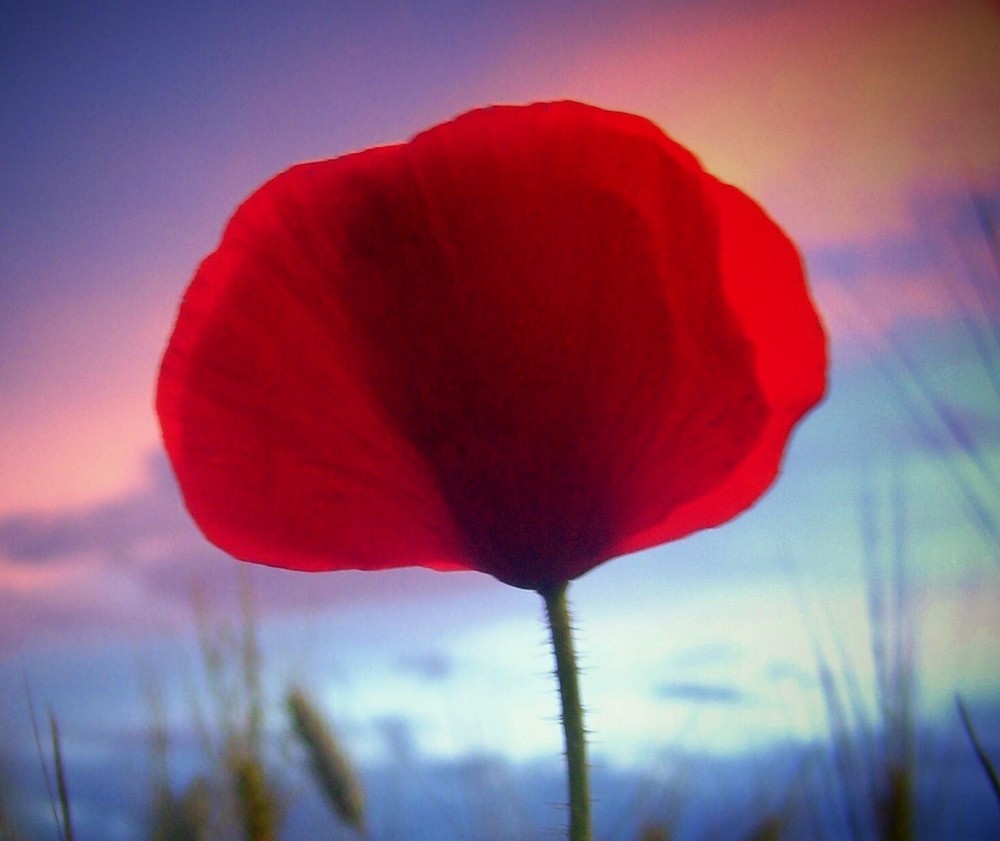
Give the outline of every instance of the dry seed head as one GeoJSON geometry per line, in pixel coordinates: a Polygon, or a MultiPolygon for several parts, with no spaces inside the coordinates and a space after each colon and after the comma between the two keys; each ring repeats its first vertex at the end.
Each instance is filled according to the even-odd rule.
{"type": "Polygon", "coordinates": [[[360,833],[364,834],[364,806],[362,789],[349,761],[337,744],[332,732],[309,699],[301,689],[293,688],[288,694],[286,702],[295,732],[306,749],[314,778],[333,809],[343,822],[360,833]]]}

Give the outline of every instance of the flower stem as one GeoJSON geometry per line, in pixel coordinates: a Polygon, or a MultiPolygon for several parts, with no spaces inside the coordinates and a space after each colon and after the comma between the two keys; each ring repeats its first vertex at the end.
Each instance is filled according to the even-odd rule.
{"type": "Polygon", "coordinates": [[[567,583],[563,582],[554,586],[538,590],[545,603],[555,658],[561,703],[568,777],[569,807],[569,841],[592,841],[589,788],[585,733],[578,681],[578,671],[572,636],[566,593],[567,583]]]}

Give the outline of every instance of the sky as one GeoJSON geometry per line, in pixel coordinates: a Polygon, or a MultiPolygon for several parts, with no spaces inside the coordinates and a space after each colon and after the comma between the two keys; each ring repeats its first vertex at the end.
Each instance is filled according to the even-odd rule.
{"type": "MultiPolygon", "coordinates": [[[[666,750],[683,748],[723,757],[823,733],[825,722],[816,651],[873,693],[867,571],[904,565],[923,709],[929,721],[949,722],[957,692],[991,725],[989,743],[1000,748],[1000,618],[1000,458],[1000,278],[977,212],[1000,219],[1000,6],[985,0],[880,0],[861,2],[461,2],[429,4],[341,3],[5,4],[0,12],[0,697],[0,709],[25,735],[26,694],[59,713],[71,760],[95,762],[149,726],[141,674],[181,675],[196,661],[194,604],[232,617],[243,570],[249,574],[271,688],[303,681],[331,706],[359,758],[375,763],[393,749],[386,722],[397,722],[413,755],[427,761],[486,751],[520,763],[559,757],[560,741],[540,600],[480,575],[413,570],[305,576],[240,565],[204,542],[182,508],[151,411],[156,370],[183,290],[237,204],[264,180],[291,164],[396,141],[479,105],[569,98],[647,116],[698,156],[709,171],[754,196],[800,245],[832,343],[831,393],[794,436],[778,485],[732,525],[600,566],[572,586],[593,750],[606,767],[656,767],[666,750]]],[[[181,728],[187,718],[183,692],[167,692],[168,715],[181,728]]],[[[7,737],[7,754],[23,758],[29,740],[7,737]]]]}

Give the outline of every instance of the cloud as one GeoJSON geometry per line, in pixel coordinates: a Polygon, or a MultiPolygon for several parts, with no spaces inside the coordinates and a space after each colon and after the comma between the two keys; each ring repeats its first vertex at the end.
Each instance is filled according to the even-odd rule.
{"type": "Polygon", "coordinates": [[[997,261],[997,231],[1000,227],[1000,182],[989,191],[973,195],[966,187],[934,192],[913,205],[910,229],[862,241],[845,241],[812,248],[805,257],[813,293],[830,337],[833,360],[833,395],[846,389],[854,395],[853,408],[879,400],[865,415],[866,428],[880,425],[882,419],[908,415],[902,440],[894,431],[892,440],[928,441],[924,428],[941,426],[941,407],[953,417],[935,449],[953,446],[955,431],[971,430],[971,441],[995,442],[995,395],[1000,389],[1000,267],[997,261]]]}
{"type": "Polygon", "coordinates": [[[910,205],[908,226],[903,230],[861,240],[841,240],[810,248],[806,254],[807,269],[824,306],[824,314],[835,336],[847,339],[856,332],[885,332],[899,325],[937,324],[968,319],[987,325],[1000,316],[1000,300],[994,291],[1000,266],[996,263],[997,231],[1000,227],[1000,182],[985,191],[973,194],[967,186],[936,191],[910,205]],[[865,313],[843,312],[852,307],[865,313]]]}
{"type": "Polygon", "coordinates": [[[890,234],[878,239],[865,242],[853,241],[842,241],[812,248],[807,257],[807,264],[811,275],[819,279],[854,284],[861,283],[874,277],[923,275],[939,268],[914,232],[903,234],[890,234]]]}
{"type": "Polygon", "coordinates": [[[689,682],[662,683],[655,688],[655,695],[662,700],[698,704],[743,704],[747,699],[745,693],[736,687],[719,684],[712,684],[689,682]]]}

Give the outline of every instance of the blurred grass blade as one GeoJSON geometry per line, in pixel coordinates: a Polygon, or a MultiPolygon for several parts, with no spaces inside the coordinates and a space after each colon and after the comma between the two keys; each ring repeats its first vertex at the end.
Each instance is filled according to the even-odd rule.
{"type": "Polygon", "coordinates": [[[245,752],[236,752],[230,757],[229,764],[235,787],[240,822],[246,841],[277,841],[280,821],[280,808],[274,789],[258,756],[245,752]]]}
{"type": "MultiPolygon", "coordinates": [[[[1000,281],[1000,232],[995,220],[991,214],[985,197],[980,192],[972,191],[971,197],[975,215],[992,260],[994,280],[1000,281]]],[[[1000,299],[995,294],[989,301],[995,305],[1000,304],[1000,299]]],[[[995,308],[992,314],[997,315],[995,308]]]]}
{"type": "Polygon", "coordinates": [[[995,795],[1000,803],[1000,777],[993,762],[986,752],[979,738],[967,709],[961,698],[956,696],[956,702],[963,726],[978,759],[989,780],[995,795]]]}
{"type": "Polygon", "coordinates": [[[745,838],[748,841],[779,841],[784,837],[785,833],[786,818],[780,814],[770,814],[763,817],[745,838]]]}
{"type": "Polygon", "coordinates": [[[245,729],[248,741],[254,750],[259,746],[263,725],[263,694],[261,681],[262,657],[256,623],[256,611],[253,588],[249,573],[241,567],[239,578],[239,597],[242,630],[240,648],[240,655],[247,708],[245,729]]]}
{"type": "Polygon", "coordinates": [[[49,801],[52,811],[53,820],[57,830],[60,841],[66,841],[56,808],[52,785],[41,742],[33,700],[26,683],[25,690],[33,736],[44,780],[49,801]]]}
{"type": "Polygon", "coordinates": [[[53,712],[49,709],[49,719],[54,759],[56,782],[64,836],[67,841],[74,841],[74,836],[72,824],[68,791],[57,722],[53,712]]]}
{"type": "MultiPolygon", "coordinates": [[[[940,410],[944,404],[931,390],[918,368],[902,354],[897,343],[890,341],[881,325],[871,314],[871,308],[857,296],[845,296],[852,304],[845,312],[852,321],[855,338],[866,350],[869,357],[914,423],[917,432],[934,451],[947,452],[949,440],[956,444],[970,463],[987,483],[1000,491],[1000,479],[971,442],[968,435],[960,430],[958,440],[951,437],[955,426],[960,423],[950,408],[946,409],[943,418],[940,410]]],[[[965,502],[970,516],[983,537],[992,542],[1000,542],[1000,528],[990,506],[955,458],[947,458],[942,463],[943,468],[948,472],[965,502]]]]}
{"type": "Polygon", "coordinates": [[[208,781],[202,777],[197,777],[180,796],[175,796],[169,788],[160,788],[155,797],[151,813],[148,837],[149,841],[208,841],[212,837],[210,829],[212,809],[212,794],[208,781]]]}

